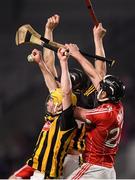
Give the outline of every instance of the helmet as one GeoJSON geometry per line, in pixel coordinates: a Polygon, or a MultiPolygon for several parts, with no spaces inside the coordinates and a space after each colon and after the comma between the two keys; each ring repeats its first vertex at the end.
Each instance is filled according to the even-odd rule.
{"type": "Polygon", "coordinates": [[[117,102],[118,101],[124,96],[125,92],[125,87],[121,80],[117,79],[115,76],[111,75],[106,75],[100,83],[100,89],[106,92],[107,93],[107,97],[110,98],[108,99],[114,102],[117,102]]]}
{"type": "Polygon", "coordinates": [[[89,79],[87,75],[82,71],[80,69],[74,68],[70,70],[70,76],[72,84],[72,88],[74,91],[79,90],[81,91],[82,90],[86,88],[87,88],[88,83],[87,83],[89,79]]]}
{"type": "MultiPolygon", "coordinates": [[[[62,100],[63,94],[61,88],[56,88],[55,90],[50,93],[50,97],[51,99],[52,97],[53,101],[54,104],[60,106],[58,105],[62,104],[62,100]]],[[[72,93],[72,98],[71,96],[72,100],[72,105],[76,105],[77,100],[76,95],[72,93]]]]}

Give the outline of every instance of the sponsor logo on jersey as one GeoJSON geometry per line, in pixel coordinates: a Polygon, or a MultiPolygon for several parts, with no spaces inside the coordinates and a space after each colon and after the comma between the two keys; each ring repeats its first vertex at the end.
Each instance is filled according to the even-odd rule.
{"type": "Polygon", "coordinates": [[[51,124],[48,120],[47,123],[46,121],[43,127],[42,131],[48,131],[50,128],[51,124]]]}

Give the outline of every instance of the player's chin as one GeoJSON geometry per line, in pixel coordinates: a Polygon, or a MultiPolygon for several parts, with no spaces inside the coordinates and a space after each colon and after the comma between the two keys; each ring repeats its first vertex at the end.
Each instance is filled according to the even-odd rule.
{"type": "Polygon", "coordinates": [[[52,111],[49,107],[49,105],[47,108],[47,112],[50,113],[52,113],[52,111]]]}

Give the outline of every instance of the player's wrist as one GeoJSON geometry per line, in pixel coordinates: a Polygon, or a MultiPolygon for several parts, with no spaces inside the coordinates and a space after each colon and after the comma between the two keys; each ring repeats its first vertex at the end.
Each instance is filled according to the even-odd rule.
{"type": "Polygon", "coordinates": [[[54,28],[46,27],[45,28],[45,32],[53,32],[54,28]]]}
{"type": "Polygon", "coordinates": [[[94,39],[95,46],[99,46],[103,44],[103,39],[101,38],[96,38],[98,39],[94,39]]]}
{"type": "Polygon", "coordinates": [[[83,55],[78,51],[71,53],[72,58],[73,57],[78,61],[80,61],[82,59],[83,55]]]}

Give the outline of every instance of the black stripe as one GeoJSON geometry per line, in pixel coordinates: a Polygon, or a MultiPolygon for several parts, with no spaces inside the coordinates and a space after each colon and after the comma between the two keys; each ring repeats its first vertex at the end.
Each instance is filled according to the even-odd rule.
{"type": "Polygon", "coordinates": [[[59,151],[57,157],[57,162],[58,162],[57,166],[57,170],[56,174],[59,175],[60,168],[61,166],[60,161],[61,155],[64,150],[65,146],[67,146],[65,156],[64,156],[62,161],[63,163],[65,158],[70,142],[68,145],[64,143],[66,142],[66,141],[74,130],[75,129],[73,129],[69,131],[65,134],[63,136],[61,140],[61,147],[60,145],[59,151]]]}
{"type": "Polygon", "coordinates": [[[73,147],[76,149],[78,149],[78,142],[80,138],[82,131],[83,127],[82,125],[80,129],[78,128],[76,132],[76,134],[73,140],[74,140],[73,147]]]}
{"type": "Polygon", "coordinates": [[[62,121],[60,121],[60,129],[63,131],[69,130],[75,127],[77,127],[76,121],[75,120],[73,116],[73,107],[71,106],[69,107],[65,110],[63,112],[61,116],[62,116],[62,121]]]}
{"type": "Polygon", "coordinates": [[[40,39],[46,43],[49,44],[50,40],[47,39],[41,36],[40,39]]]}
{"type": "Polygon", "coordinates": [[[36,152],[39,146],[41,140],[43,136],[43,132],[41,130],[38,140],[38,142],[35,147],[32,155],[30,159],[29,161],[28,159],[28,165],[31,166],[33,165],[33,157],[35,156],[35,152],[36,152]]]}
{"type": "Polygon", "coordinates": [[[25,37],[25,42],[30,42],[30,39],[32,35],[31,34],[28,30],[25,37]]]}
{"type": "Polygon", "coordinates": [[[42,46],[47,48],[57,53],[58,49],[58,48],[54,46],[44,42],[42,45],[42,46]]]}
{"type": "MultiPolygon", "coordinates": [[[[48,137],[48,132],[50,131],[48,131],[44,141],[42,149],[40,155],[39,153],[38,164],[38,170],[41,171],[42,163],[43,163],[43,159],[47,145],[48,137]]],[[[45,132],[44,131],[44,133],[45,133],[45,132]]],[[[47,157],[46,156],[46,158],[47,158],[47,157]]]]}
{"type": "Polygon", "coordinates": [[[59,122],[61,117],[60,117],[55,121],[57,121],[56,124],[55,132],[52,139],[50,150],[48,158],[46,168],[47,166],[46,175],[46,176],[50,176],[50,174],[49,174],[51,170],[52,164],[52,160],[54,152],[54,148],[57,138],[59,127],[59,122]]]}

